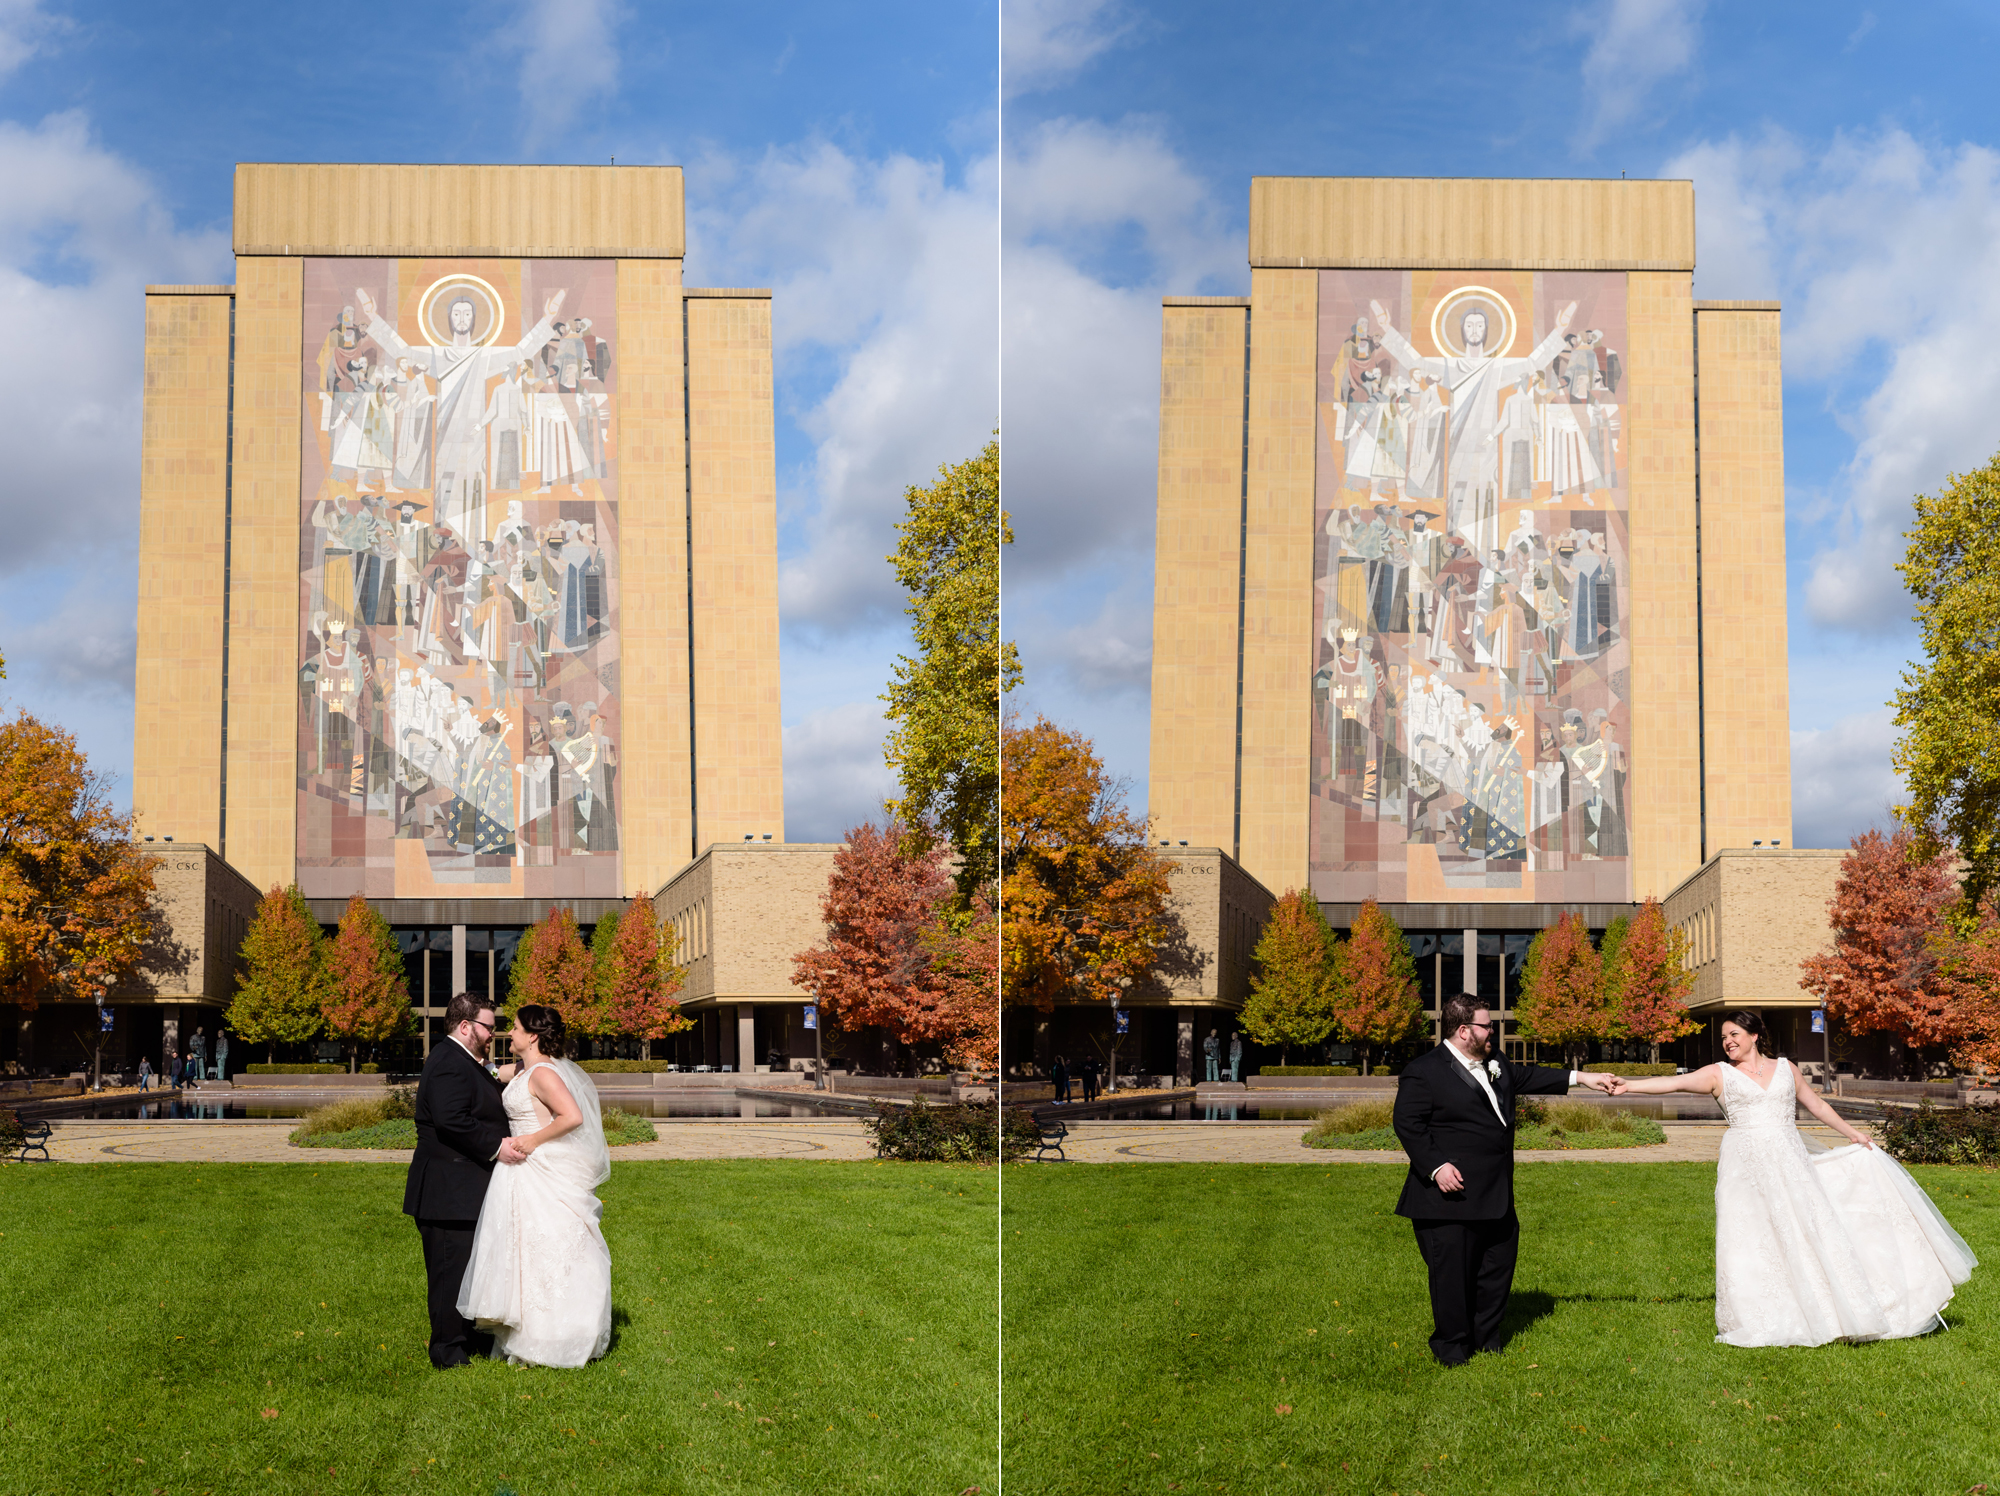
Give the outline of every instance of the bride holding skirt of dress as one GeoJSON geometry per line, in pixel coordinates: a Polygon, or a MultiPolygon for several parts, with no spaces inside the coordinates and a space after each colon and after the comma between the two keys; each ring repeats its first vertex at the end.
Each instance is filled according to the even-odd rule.
{"type": "Polygon", "coordinates": [[[1683,1075],[1623,1083],[1616,1095],[1690,1091],[1716,1095],[1729,1122],[1719,1156],[1716,1189],[1716,1310],[1718,1342],[1739,1346],[1815,1346],[1839,1339],[1855,1341],[1916,1336],[1943,1326],[1941,1311],[1977,1264],[1977,1258],[1912,1177],[1815,1094],[1790,1062],[1761,1053],[1762,1018],[1748,1011],[1731,1014],[1721,1025],[1726,1062],[1683,1075]],[[1799,1104],[1854,1144],[1815,1153],[1795,1122],[1799,1104]]]}
{"type": "Polygon", "coordinates": [[[518,1363],[577,1368],[605,1353],[611,1334],[610,1257],[599,1225],[603,1207],[593,1192],[610,1177],[598,1095],[588,1075],[561,1054],[566,1046],[562,1018],[551,1008],[527,1004],[518,1011],[512,1041],[518,1069],[502,1093],[512,1135],[528,1156],[520,1165],[497,1164],[485,1194],[457,1310],[494,1335],[494,1356],[518,1363]]]}

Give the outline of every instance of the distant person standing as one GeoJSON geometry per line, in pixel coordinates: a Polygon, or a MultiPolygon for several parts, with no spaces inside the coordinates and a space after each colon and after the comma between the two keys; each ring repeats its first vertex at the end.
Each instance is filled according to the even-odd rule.
{"type": "Polygon", "coordinates": [[[1239,1082],[1243,1049],[1241,1033],[1232,1033],[1229,1048],[1229,1078],[1232,1083],[1239,1082]]]}
{"type": "Polygon", "coordinates": [[[1070,1074],[1065,1058],[1057,1054],[1052,1067],[1051,1076],[1055,1092],[1055,1104],[1067,1104],[1070,1099],[1070,1074]]]}
{"type": "Polygon", "coordinates": [[[149,1057],[142,1057],[138,1071],[138,1088],[143,1092],[151,1089],[152,1071],[149,1057]]]}
{"type": "Polygon", "coordinates": [[[1101,1068],[1100,1062],[1093,1056],[1085,1059],[1079,1068],[1082,1076],[1084,1093],[1083,1099],[1085,1104],[1093,1103],[1098,1097],[1101,1068]]]}
{"type": "Polygon", "coordinates": [[[1219,1041],[1216,1032],[1211,1029],[1204,1039],[1203,1046],[1205,1061],[1206,1079],[1208,1083],[1213,1084],[1219,1080],[1219,1041]]]}
{"type": "Polygon", "coordinates": [[[183,1070],[181,1056],[176,1052],[170,1052],[166,1058],[166,1063],[170,1078],[172,1088],[178,1091],[181,1087],[183,1070]]]}

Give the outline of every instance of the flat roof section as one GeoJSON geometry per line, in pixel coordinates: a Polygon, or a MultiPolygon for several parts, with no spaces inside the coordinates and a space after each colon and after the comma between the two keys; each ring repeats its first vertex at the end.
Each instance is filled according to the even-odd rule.
{"type": "Polygon", "coordinates": [[[1309,177],[1252,177],[1249,221],[1249,263],[1256,268],[1390,268],[1692,271],[1695,263],[1694,192],[1690,180],[1309,177]]]}

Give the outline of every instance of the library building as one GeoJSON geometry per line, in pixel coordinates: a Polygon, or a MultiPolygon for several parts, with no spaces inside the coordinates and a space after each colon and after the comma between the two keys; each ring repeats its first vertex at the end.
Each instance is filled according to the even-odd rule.
{"type": "MultiPolygon", "coordinates": [[[[1309,889],[1336,930],[1373,898],[1406,930],[1427,1008],[1462,990],[1493,1006],[1510,1053],[1527,1049],[1509,1013],[1534,933],[1575,912],[1598,932],[1651,896],[1691,938],[1694,1016],[1711,1020],[1679,1049],[1706,1061],[1725,1008],[1763,1007],[1781,1048],[1816,1061],[1797,964],[1829,941],[1825,910],[1842,853],[1791,846],[1780,317],[1776,302],[1695,300],[1696,195],[1687,181],[1257,178],[1250,185],[1248,298],[1168,296],[1163,303],[1149,810],[1202,971],[1130,1002],[1120,1068],[1189,1078],[1212,1033],[1227,1053],[1263,919],[1277,894],[1309,889]]],[[[1112,1020],[1079,1007],[1034,1019],[1037,1050],[1087,1051],[1112,1020]]]]}
{"type": "MultiPolygon", "coordinates": [[[[683,175],[678,167],[241,164],[234,175],[232,285],[151,285],[146,292],[134,808],[157,873],[177,955],[110,1000],[107,1069],[215,1037],[235,986],[235,954],[263,891],[295,883],[329,928],[358,892],[396,929],[417,1020],[398,1067],[428,1054],[453,991],[503,995],[522,931],[564,905],[585,930],[643,890],[678,938],[691,1030],[659,1042],[692,1066],[784,1069],[812,1051],[789,958],[820,939],[818,904],[834,848],[786,844],[783,827],[770,292],[685,285],[683,175]]],[[[94,1008],[52,1003],[3,1030],[24,1066],[75,1066],[71,1029],[97,1031],[94,1008]]]]}

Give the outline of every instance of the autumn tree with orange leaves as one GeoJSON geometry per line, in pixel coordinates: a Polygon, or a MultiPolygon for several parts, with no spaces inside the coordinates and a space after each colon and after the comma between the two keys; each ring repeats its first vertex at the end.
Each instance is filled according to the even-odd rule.
{"type": "Polygon", "coordinates": [[[1946,916],[1960,896],[1950,851],[1924,856],[1919,832],[1903,826],[1887,837],[1875,829],[1855,837],[1843,861],[1827,913],[1834,937],[1834,948],[1802,962],[1800,986],[1820,1000],[1832,1021],[1854,1034],[1882,1032],[1918,1049],[1955,1043],[1965,1028],[1951,984],[1938,976],[1940,955],[1955,940],[1946,916]]]}
{"type": "Polygon", "coordinates": [[[356,1068],[359,1045],[395,1038],[410,1029],[411,1011],[403,956],[391,925],[370,907],[364,895],[354,893],[338,924],[337,933],[325,950],[326,983],[318,1003],[327,1033],[347,1045],[350,1073],[356,1068]]]}
{"type": "Polygon", "coordinates": [[[553,907],[543,921],[523,932],[510,971],[509,993],[503,1011],[510,1016],[524,1004],[552,1007],[563,1019],[565,1028],[581,1035],[592,1033],[597,1022],[599,1003],[591,954],[581,939],[572,910],[564,906],[553,907]]]}
{"type": "Polygon", "coordinates": [[[1050,1010],[1059,996],[1108,1001],[1150,981],[1180,932],[1170,905],[1170,864],[1147,849],[1147,823],[1124,807],[1123,784],[1107,776],[1090,740],[1039,717],[1030,727],[1006,723],[1002,733],[1002,987],[1006,1002],[1050,1010]]]}
{"type": "Polygon", "coordinates": [[[1571,913],[1536,935],[1524,964],[1520,994],[1515,1003],[1518,1032],[1528,1039],[1563,1047],[1572,1068],[1584,1069],[1589,1041],[1608,1037],[1612,1031],[1612,1012],[1601,979],[1601,962],[1582,916],[1571,913]]]}
{"type": "Polygon", "coordinates": [[[893,819],[885,826],[866,824],[852,828],[835,858],[820,908],[827,933],[820,944],[793,957],[794,984],[814,994],[824,1019],[846,1032],[877,1026],[903,1045],[937,1041],[954,1064],[982,1064],[997,1051],[997,1002],[983,975],[987,964],[975,949],[982,925],[989,940],[992,929],[990,905],[976,898],[972,921],[961,931],[948,916],[954,889],[948,849],[893,819]]]}
{"type": "Polygon", "coordinates": [[[1373,898],[1364,902],[1339,950],[1333,1008],[1342,1036],[1362,1050],[1362,1074],[1370,1074],[1370,1059],[1377,1050],[1412,1039],[1420,1030],[1423,1015],[1413,958],[1401,927],[1373,898]]]}
{"type": "Polygon", "coordinates": [[[95,1001],[140,970],[160,927],[153,905],[153,870],[161,864],[134,846],[134,818],[114,811],[104,777],[91,770],[71,733],[22,712],[0,725],[0,991],[30,1012],[44,1000],[95,1001]]]}
{"type": "Polygon", "coordinates": [[[1684,931],[1668,925],[1659,899],[1648,897],[1630,921],[1623,940],[1605,961],[1601,980],[1609,998],[1612,1035],[1649,1044],[1653,1063],[1659,1063],[1659,1046],[1699,1031],[1702,1025],[1688,1017],[1686,999],[1693,986],[1693,973],[1687,963],[1687,938],[1684,931]]]}
{"type": "Polygon", "coordinates": [[[671,927],[661,926],[649,896],[639,893],[620,916],[598,982],[608,1032],[650,1042],[693,1027],[693,1021],[682,1014],[677,996],[685,980],[685,968],[677,963],[677,936],[671,927]]]}

